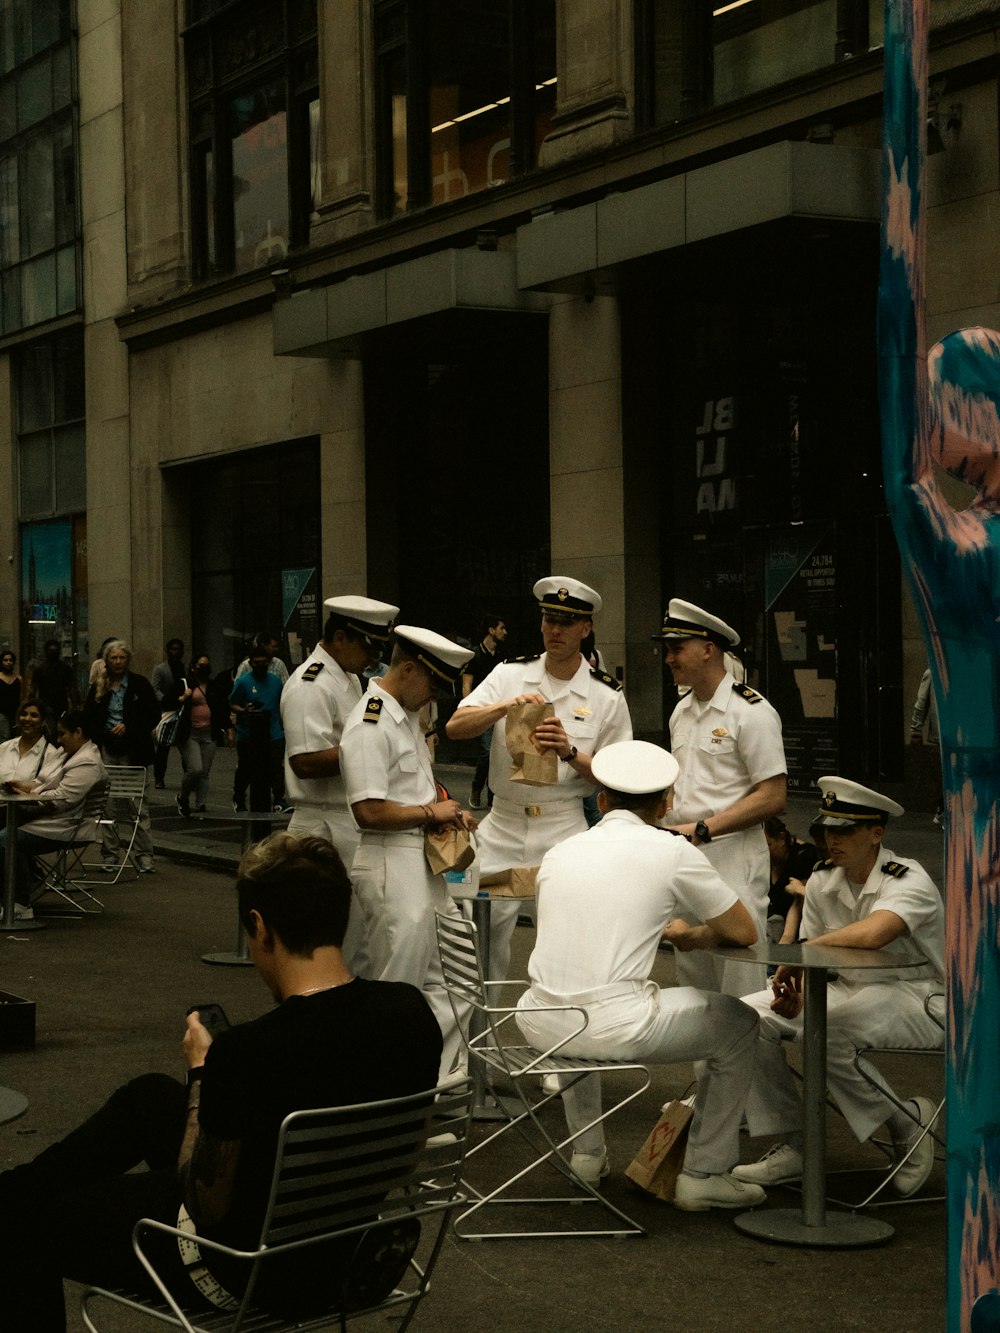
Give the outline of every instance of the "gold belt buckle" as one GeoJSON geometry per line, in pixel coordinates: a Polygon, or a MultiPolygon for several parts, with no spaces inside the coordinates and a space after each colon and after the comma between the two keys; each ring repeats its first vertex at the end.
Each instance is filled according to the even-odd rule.
{"type": "Polygon", "coordinates": [[[538,805],[524,806],[524,813],[529,818],[539,817],[542,813],[542,806],[538,805]]]}

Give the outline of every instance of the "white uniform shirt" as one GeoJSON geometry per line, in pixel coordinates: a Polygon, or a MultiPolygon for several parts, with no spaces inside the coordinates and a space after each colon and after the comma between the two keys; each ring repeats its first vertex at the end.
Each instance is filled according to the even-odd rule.
{"type": "Polygon", "coordinates": [[[823,863],[815,869],[807,882],[800,936],[805,941],[865,919],[875,910],[891,910],[906,923],[909,934],[885,946],[888,951],[911,957],[916,953],[929,959],[929,966],[880,970],[840,971],[844,979],[863,985],[899,980],[907,982],[932,978],[940,981],[944,976],[944,927],[942,898],[936,886],[917,861],[896,857],[888,848],[881,847],[873,869],[864,885],[855,893],[842,868],[823,863]]]}
{"type": "Polygon", "coordinates": [[[663,927],[669,920],[682,915],[703,921],[723,914],[738,901],[736,894],[722,881],[705,857],[685,839],[648,825],[631,811],[613,810],[590,830],[570,837],[546,853],[537,878],[537,941],[527,966],[531,981],[553,995],[574,995],[620,981],[646,982],[652,972],[663,927]]]}
{"type": "MultiPolygon", "coordinates": [[[[582,657],[577,671],[570,680],[557,680],[547,674],[543,655],[530,660],[506,662],[499,665],[463,700],[459,708],[496,704],[520,694],[536,692],[554,704],[556,716],[561,720],[571,743],[585,754],[592,755],[608,744],[632,739],[632,727],[628,707],[621,689],[605,684],[582,657]]],[[[540,805],[555,801],[580,800],[594,791],[594,786],[577,773],[569,763],[559,763],[557,785],[528,785],[510,782],[512,760],[505,740],[505,717],[495,724],[490,754],[489,784],[496,797],[521,805],[529,802],[540,805]]]]}
{"type": "Polygon", "coordinates": [[[340,744],[346,718],[363,696],[359,677],[345,671],[322,646],[318,645],[310,657],[297,668],[282,691],[280,706],[282,725],[285,735],[285,776],[286,792],[292,804],[317,806],[331,812],[350,814],[342,775],[305,779],[296,776],[288,761],[296,755],[327,750],[340,744]]]}
{"type": "Polygon", "coordinates": [[[37,781],[45,783],[62,769],[66,753],[41,737],[23,757],[19,752],[20,738],[15,738],[0,744],[0,782],[23,781],[37,781]]]}
{"type": "Polygon", "coordinates": [[[764,698],[748,687],[737,685],[727,672],[709,701],[702,705],[692,690],[677,704],[669,722],[671,749],[681,769],[668,822],[674,824],[697,822],[729,808],[761,781],[787,772],[779,715],[764,698]]]}
{"type": "Polygon", "coordinates": [[[433,804],[436,799],[436,785],[418,714],[407,711],[393,696],[385,691],[378,680],[371,680],[366,696],[353,708],[346,721],[341,742],[341,765],[348,805],[367,799],[391,800],[406,805],[433,804]]]}

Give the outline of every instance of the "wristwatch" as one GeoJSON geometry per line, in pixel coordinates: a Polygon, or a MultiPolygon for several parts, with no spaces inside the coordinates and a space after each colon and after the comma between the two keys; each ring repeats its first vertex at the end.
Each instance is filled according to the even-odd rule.
{"type": "Polygon", "coordinates": [[[695,834],[700,843],[706,844],[710,842],[712,838],[711,833],[706,822],[703,820],[697,823],[695,827],[695,834]]]}
{"type": "Polygon", "coordinates": [[[562,762],[566,763],[570,763],[577,757],[578,751],[577,746],[572,746],[568,754],[560,757],[562,762]]]}

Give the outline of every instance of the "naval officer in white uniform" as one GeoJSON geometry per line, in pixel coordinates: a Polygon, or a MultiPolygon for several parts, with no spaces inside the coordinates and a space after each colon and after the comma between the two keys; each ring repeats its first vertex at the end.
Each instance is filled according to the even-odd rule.
{"type": "MultiPolygon", "coordinates": [[[[377,664],[391,636],[391,625],[400,608],[362,596],[340,596],[324,600],[328,615],[321,640],[309,657],[296,669],[282,691],[280,710],[285,739],[285,791],[294,809],[289,832],[318,835],[333,843],[349,872],[361,836],[349,807],[340,767],[340,742],[346,717],[362,696],[361,673],[377,664]]],[[[368,961],[364,943],[363,913],[354,900],[342,951],[353,974],[366,976],[368,961]]]]}
{"type": "MultiPolygon", "coordinates": [[[[754,920],[759,938],[764,940],[770,884],[769,853],[762,826],[765,819],[784,810],[787,796],[786,764],[779,717],[769,703],[748,685],[736,682],[724,665],[726,650],[740,645],[739,634],[725,622],[691,603],[672,598],[657,638],[665,642],[665,660],[678,687],[689,687],[669,718],[670,748],[681,767],[668,824],[700,847],[722,878],[733,888],[754,920]]],[[[677,959],[679,982],[738,996],[763,984],[763,969],[700,955],[677,959]]]]}
{"type": "MultiPolygon", "coordinates": [[[[539,874],[537,941],[529,962],[530,987],[519,1002],[518,1024],[529,1043],[543,1050],[580,1029],[580,1014],[537,1010],[537,1005],[575,1005],[586,1010],[587,1027],[561,1049],[568,1055],[621,1058],[656,1063],[696,1061],[698,1084],[691,1130],[675,1200],[680,1209],[741,1208],[764,1202],[764,1190],[735,1181],[728,1172],[739,1156],[739,1122],[751,1073],[757,1024],[746,1020],[746,1006],[731,997],[680,986],[662,990],[650,978],[661,937],[666,936],[681,953],[711,945],[747,945],[757,939],[753,921],[735,894],[687,840],[656,826],[678,772],[675,759],[659,746],[631,741],[609,746],[594,757],[592,771],[602,787],[597,800],[604,817],[594,828],[565,840],[545,856],[539,874]],[[695,927],[680,919],[682,913],[705,923],[695,927]]],[[[592,1122],[601,1112],[600,1074],[593,1074],[562,1090],[563,1104],[570,1133],[592,1122]]],[[[593,1184],[609,1171],[602,1124],[576,1138],[571,1165],[593,1184]]]]}
{"type": "MultiPolygon", "coordinates": [[[[916,1096],[906,1111],[862,1078],[854,1064],[856,1052],[868,1046],[933,1048],[943,1046],[943,1028],[926,1012],[925,999],[944,985],[943,907],[940,893],[920,864],[890,852],[882,843],[888,819],[905,813],[899,804],[860,784],[833,775],[818,780],[822,798],[818,822],[825,828],[828,856],[808,879],[799,938],[818,944],[878,949],[927,960],[923,966],[856,971],[843,969],[827,988],[827,1080],[829,1092],[860,1142],[887,1123],[898,1162],[935,1111],[930,1100],[916,1096]]],[[[760,1037],[745,1115],[751,1135],[784,1135],[759,1162],[735,1169],[739,1178],[766,1185],[798,1178],[802,1173],[801,1106],[781,1043],[803,1039],[801,969],[781,966],[772,978],[772,988],[743,999],[760,1016],[760,1037]]],[[[904,1197],[919,1189],[929,1175],[934,1160],[934,1140],[927,1134],[892,1180],[892,1188],[904,1197]]],[[[865,1069],[887,1086],[870,1064],[865,1069]]]]}
{"type": "MultiPolygon", "coordinates": [[[[603,603],[595,589],[567,576],[552,576],[538,581],[532,590],[539,603],[544,654],[512,659],[497,666],[461,703],[445,727],[450,739],[478,737],[491,726],[495,728],[490,753],[489,785],[494,794],[493,806],[477,832],[481,876],[521,867],[537,867],[549,848],[587,827],[582,800],[595,790],[591,775],[591,758],[605,745],[632,738],[631,718],[619,682],[606,672],[591,668],[579,649],[603,603]],[[547,701],[554,703],[555,716],[539,725],[534,735],[540,748],[554,751],[560,760],[557,785],[533,786],[511,782],[512,759],[505,743],[506,710],[515,703],[547,701]]],[[[521,901],[495,897],[492,905],[490,943],[490,978],[501,981],[508,973],[511,940],[521,901]]]]}
{"type": "Polygon", "coordinates": [[[458,913],[442,876],[431,873],[424,854],[424,830],[455,822],[474,829],[475,822],[454,799],[440,800],[419,718],[420,709],[442,690],[452,690],[473,653],[430,630],[403,625],[395,627],[392,657],[387,674],[370,682],[367,694],[348,715],[341,742],[341,764],[348,801],[362,835],[352,868],[353,887],[365,915],[371,979],[408,982],[423,991],[442,1029],[444,1041],[441,1075],[448,1076],[458,1054],[460,1036],[443,982],[436,942],[435,911],[458,913]]]}

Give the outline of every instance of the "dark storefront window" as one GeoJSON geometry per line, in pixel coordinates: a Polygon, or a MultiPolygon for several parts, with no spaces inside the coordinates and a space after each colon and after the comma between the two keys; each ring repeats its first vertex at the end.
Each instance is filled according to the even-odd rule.
{"type": "Polygon", "coordinates": [[[292,666],[304,659],[320,635],[320,602],[315,593],[321,587],[319,443],[310,438],[197,464],[186,470],[190,496],[193,651],[208,653],[216,670],[240,660],[254,636],[264,630],[281,638],[283,658],[292,666]]]}
{"type": "Polygon", "coordinates": [[[59,639],[64,659],[76,662],[81,688],[89,665],[86,502],[86,451],[83,340],[81,330],[18,348],[13,358],[17,435],[17,488],[20,531],[21,622],[22,656],[26,664],[41,660],[46,639],[59,639]]]}
{"type": "Polygon", "coordinates": [[[0,334],[10,333],[74,313],[78,307],[79,240],[72,37],[69,0],[40,0],[30,5],[23,0],[0,0],[0,334]]]}
{"type": "Polygon", "coordinates": [[[418,4],[401,0],[387,0],[376,9],[377,138],[379,211],[385,217],[429,204],[441,204],[499,184],[534,167],[554,109],[556,88],[554,0],[435,0],[418,4]]]}
{"type": "Polygon", "coordinates": [[[868,0],[636,0],[636,56],[640,117],[646,124],[666,124],[693,116],[708,108],[743,98],[865,51],[868,43],[868,0]]]}
{"type": "Polygon", "coordinates": [[[198,276],[248,271],[281,263],[291,248],[308,244],[309,222],[319,191],[319,111],[316,0],[248,0],[223,6],[208,0],[189,0],[189,26],[185,33],[190,113],[191,199],[195,270],[198,276]]]}
{"type": "MultiPolygon", "coordinates": [[[[768,697],[781,714],[792,789],[809,790],[819,775],[843,770],[877,782],[901,777],[900,574],[884,515],[874,361],[874,307],[863,295],[874,287],[877,252],[874,230],[844,228],[834,233],[781,224],[642,264],[627,278],[623,309],[623,398],[627,471],[658,482],[662,601],[676,595],[711,609],[738,629],[748,680],[768,697]]],[[[665,676],[667,714],[675,699],[665,676]]]]}

